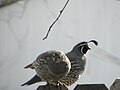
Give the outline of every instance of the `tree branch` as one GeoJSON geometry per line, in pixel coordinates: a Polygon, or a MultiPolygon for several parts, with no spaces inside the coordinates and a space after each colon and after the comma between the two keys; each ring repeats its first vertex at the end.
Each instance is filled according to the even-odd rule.
{"type": "Polygon", "coordinates": [[[64,6],[60,12],[58,16],[55,20],[50,26],[46,35],[43,39],[43,40],[47,39],[48,36],[51,30],[51,29],[54,25],[59,19],[67,5],[69,1],[70,0],[67,0],[67,1],[64,6]]]}

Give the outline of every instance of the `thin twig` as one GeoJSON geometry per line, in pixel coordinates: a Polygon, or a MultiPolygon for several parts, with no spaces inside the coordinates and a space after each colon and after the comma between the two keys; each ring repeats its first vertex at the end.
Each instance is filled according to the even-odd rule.
{"type": "Polygon", "coordinates": [[[67,5],[69,1],[70,0],[67,0],[67,1],[64,6],[62,10],[60,12],[58,16],[55,20],[50,26],[46,35],[43,39],[43,40],[47,39],[48,36],[51,30],[51,29],[53,26],[59,19],[67,5]]]}

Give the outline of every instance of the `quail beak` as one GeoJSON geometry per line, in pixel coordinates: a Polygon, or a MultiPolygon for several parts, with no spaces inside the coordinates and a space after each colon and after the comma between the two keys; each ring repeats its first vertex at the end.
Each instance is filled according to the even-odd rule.
{"type": "Polygon", "coordinates": [[[92,49],[88,47],[88,50],[90,50],[92,49]]]}
{"type": "Polygon", "coordinates": [[[90,50],[92,49],[88,47],[88,50],[90,50]]]}

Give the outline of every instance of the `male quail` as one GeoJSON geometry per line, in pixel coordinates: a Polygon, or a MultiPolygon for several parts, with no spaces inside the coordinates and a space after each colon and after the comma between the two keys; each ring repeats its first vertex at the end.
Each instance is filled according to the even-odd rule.
{"type": "Polygon", "coordinates": [[[71,67],[70,71],[67,75],[67,76],[64,77],[60,80],[59,81],[64,84],[68,86],[72,85],[74,83],[78,80],[80,75],[82,75],[82,74],[84,71],[86,63],[86,57],[83,55],[86,54],[89,49],[90,51],[89,45],[88,47],[88,43],[92,42],[96,45],[98,45],[98,42],[94,40],[92,40],[88,42],[82,41],[84,42],[79,43],[73,47],[73,48],[70,52],[66,53],[66,55],[69,59],[71,63],[71,67]]]}
{"type": "MultiPolygon", "coordinates": [[[[70,61],[71,63],[71,68],[68,74],[62,78],[58,80],[60,81],[59,82],[67,86],[69,86],[76,82],[79,78],[79,77],[84,71],[86,63],[86,59],[84,55],[85,54],[86,54],[89,49],[90,51],[89,45],[88,47],[88,43],[92,42],[96,45],[98,45],[98,42],[94,40],[92,40],[88,42],[82,41],[84,42],[79,43],[73,47],[73,48],[70,52],[66,53],[66,55],[70,61]]],[[[33,78],[21,86],[25,85],[29,85],[34,84],[34,83],[43,81],[44,80],[37,75],[36,74],[33,78]]],[[[31,64],[30,65],[31,67],[31,64]]],[[[29,68],[29,65],[28,66],[29,68]]]]}

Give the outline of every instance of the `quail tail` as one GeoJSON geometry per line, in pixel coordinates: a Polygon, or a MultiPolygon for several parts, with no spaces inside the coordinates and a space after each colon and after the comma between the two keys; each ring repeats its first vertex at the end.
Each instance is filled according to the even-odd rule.
{"type": "Polygon", "coordinates": [[[26,69],[31,68],[32,69],[36,69],[33,67],[33,63],[30,64],[23,68],[26,69]]]}
{"type": "Polygon", "coordinates": [[[21,85],[22,86],[26,85],[30,85],[34,84],[38,82],[39,82],[43,81],[36,75],[34,77],[27,82],[21,85]]]}

